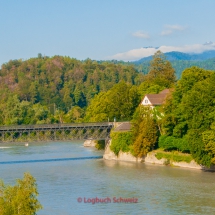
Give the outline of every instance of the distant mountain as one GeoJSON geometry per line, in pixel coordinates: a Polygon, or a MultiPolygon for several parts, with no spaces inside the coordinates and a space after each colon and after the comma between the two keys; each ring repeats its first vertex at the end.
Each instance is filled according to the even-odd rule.
{"type": "MultiPolygon", "coordinates": [[[[164,54],[169,61],[182,60],[202,61],[205,60],[215,57],[215,50],[210,50],[212,51],[206,51],[202,53],[198,54],[190,54],[179,52],[174,51],[165,53],[164,54]]],[[[144,62],[150,61],[152,60],[152,56],[148,56],[150,57],[146,57],[134,62],[132,62],[136,65],[138,65],[144,62]]]]}
{"type": "MultiPolygon", "coordinates": [[[[188,54],[180,52],[171,52],[165,53],[163,54],[167,57],[165,58],[170,61],[172,65],[176,72],[177,77],[180,78],[181,74],[183,70],[190,67],[195,66],[209,70],[215,70],[215,50],[210,50],[212,51],[206,51],[200,54],[188,54]]],[[[146,74],[148,73],[150,61],[152,60],[152,56],[150,56],[141,59],[137,61],[132,62],[140,72],[142,72],[146,74]]]]}

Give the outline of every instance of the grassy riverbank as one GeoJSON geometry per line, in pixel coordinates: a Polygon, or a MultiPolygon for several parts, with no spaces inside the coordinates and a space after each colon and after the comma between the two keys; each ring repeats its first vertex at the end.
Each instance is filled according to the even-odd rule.
{"type": "Polygon", "coordinates": [[[156,150],[152,151],[155,152],[155,157],[159,160],[161,160],[163,158],[167,160],[167,164],[170,164],[172,162],[183,162],[190,163],[193,159],[193,157],[189,154],[183,153],[176,151],[167,152],[161,149],[156,150]]]}

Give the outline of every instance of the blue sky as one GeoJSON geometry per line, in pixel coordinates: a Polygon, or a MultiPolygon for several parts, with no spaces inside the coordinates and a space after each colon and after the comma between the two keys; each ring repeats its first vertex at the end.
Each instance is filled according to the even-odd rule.
{"type": "Polygon", "coordinates": [[[111,59],[126,60],[136,60],[152,54],[157,50],[153,47],[160,47],[161,51],[165,52],[174,50],[178,51],[198,53],[207,50],[215,49],[215,43],[203,45],[206,42],[210,41],[215,42],[215,26],[214,28],[215,15],[214,11],[215,5],[215,0],[131,0],[110,0],[106,1],[98,0],[39,0],[35,1],[23,0],[7,0],[1,1],[0,36],[0,64],[8,61],[11,59],[27,59],[32,57],[36,57],[38,53],[49,56],[59,55],[68,56],[82,60],[88,58],[99,60],[111,59]],[[144,48],[149,46],[154,48],[144,48]]]}

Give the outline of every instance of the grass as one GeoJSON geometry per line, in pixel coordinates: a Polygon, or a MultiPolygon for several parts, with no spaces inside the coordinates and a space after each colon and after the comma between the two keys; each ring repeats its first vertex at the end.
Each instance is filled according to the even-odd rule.
{"type": "Polygon", "coordinates": [[[183,162],[190,163],[193,159],[191,155],[189,154],[185,154],[177,151],[167,152],[160,150],[156,150],[158,151],[154,151],[156,152],[155,157],[159,160],[163,158],[167,159],[168,162],[172,161],[177,162],[183,162]]]}

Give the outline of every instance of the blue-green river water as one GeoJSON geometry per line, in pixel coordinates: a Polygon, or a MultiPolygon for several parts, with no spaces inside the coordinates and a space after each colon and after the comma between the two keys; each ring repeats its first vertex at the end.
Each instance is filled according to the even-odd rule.
{"type": "MultiPolygon", "coordinates": [[[[22,178],[24,172],[30,172],[37,180],[39,195],[39,200],[43,206],[42,210],[37,213],[40,215],[77,215],[88,214],[92,215],[115,214],[177,214],[215,214],[215,173],[196,170],[153,165],[141,163],[106,161],[102,159],[90,159],[88,160],[78,160],[26,163],[4,164],[0,164],[0,177],[7,184],[14,184],[16,178],[22,178]],[[106,199],[107,203],[92,203],[94,198],[101,199],[106,199]],[[138,203],[124,203],[123,201],[129,198],[138,203]]],[[[92,148],[83,148],[83,142],[48,142],[44,143],[31,143],[26,147],[22,144],[0,144],[0,161],[37,160],[64,158],[74,158],[98,156],[102,155],[104,151],[98,151],[92,148]]]]}

